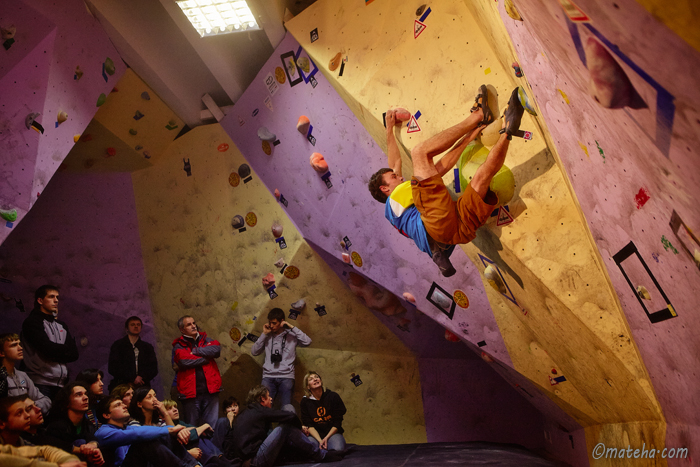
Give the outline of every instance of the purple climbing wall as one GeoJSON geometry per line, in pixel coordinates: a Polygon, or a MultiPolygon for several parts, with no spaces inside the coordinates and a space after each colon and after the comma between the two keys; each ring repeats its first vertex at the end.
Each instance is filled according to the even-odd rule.
{"type": "Polygon", "coordinates": [[[0,186],[0,208],[3,218],[0,227],[0,243],[4,240],[32,206],[74,144],[74,136],[79,135],[88,124],[97,110],[96,102],[101,93],[108,94],[124,71],[125,67],[101,26],[90,14],[82,0],[70,0],[55,2],[39,0],[26,3],[20,1],[2,0],[0,4],[0,27],[10,32],[14,28],[14,37],[8,40],[2,39],[3,46],[0,50],[0,152],[3,156],[0,162],[0,171],[3,182],[0,186]],[[44,128],[43,134],[27,128],[25,121],[28,114],[39,113],[35,120],[44,128]],[[109,56],[114,61],[115,69],[111,75],[103,71],[103,64],[109,56]],[[66,120],[57,125],[59,112],[65,112],[66,120]]]}
{"type": "Polygon", "coordinates": [[[368,179],[386,157],[320,72],[313,74],[313,61],[303,75],[285,73],[283,61],[292,54],[302,65],[304,53],[292,37],[287,36],[230,113],[221,123],[269,190],[281,192],[282,206],[306,239],[339,276],[354,283],[350,286],[375,313],[421,358],[421,377],[429,441],[458,440],[482,440],[516,442],[538,450],[546,444],[543,435],[544,417],[462,343],[450,343],[445,340],[445,328],[508,363],[509,358],[487,301],[479,275],[460,249],[451,256],[458,273],[451,278],[443,278],[429,257],[416,249],[412,241],[402,236],[384,220],[382,204],[371,201],[366,186],[368,179]],[[469,298],[469,307],[441,310],[427,300],[426,295],[434,282],[451,294],[460,289],[469,298]],[[380,282],[395,295],[411,292],[417,299],[416,306],[386,296],[385,291],[379,293],[387,302],[374,303],[374,282],[380,282]],[[322,153],[329,165],[329,183],[309,165],[311,152],[322,153]],[[306,115],[311,123],[310,139],[296,131],[296,122],[300,115],[306,115]],[[453,406],[455,393],[469,386],[469,400],[456,411],[453,406]],[[274,134],[279,144],[262,142],[256,134],[262,126],[274,134]],[[343,263],[342,253],[353,255],[354,267],[343,263]],[[514,424],[508,413],[520,413],[524,419],[514,424]],[[490,390],[477,389],[485,380],[490,390]],[[398,312],[402,305],[409,311],[398,312]]]}
{"type": "MultiPolygon", "coordinates": [[[[73,376],[82,369],[95,367],[104,370],[107,382],[107,361],[111,343],[124,335],[124,320],[131,315],[139,315],[144,323],[143,339],[154,344],[155,339],[140,243],[131,175],[127,173],[91,174],[60,171],[53,178],[29,214],[0,247],[0,312],[3,318],[0,332],[19,332],[22,324],[32,307],[34,289],[48,282],[60,287],[59,317],[66,322],[77,341],[80,354],[79,360],[70,365],[73,376]],[[21,300],[26,311],[22,314],[16,306],[16,300],[21,300]],[[81,338],[87,338],[87,342],[81,343],[81,338]]],[[[154,381],[154,387],[160,387],[159,381],[154,381]]]]}

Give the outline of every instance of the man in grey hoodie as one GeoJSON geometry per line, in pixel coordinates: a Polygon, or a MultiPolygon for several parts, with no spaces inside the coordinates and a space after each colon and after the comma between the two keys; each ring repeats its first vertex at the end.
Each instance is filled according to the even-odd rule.
{"type": "Polygon", "coordinates": [[[254,343],[251,352],[255,357],[265,351],[265,360],[263,366],[263,372],[262,385],[269,389],[269,396],[273,399],[278,398],[282,407],[291,404],[295,378],[295,371],[294,364],[296,357],[296,345],[305,346],[311,345],[311,339],[298,328],[285,321],[285,315],[283,310],[279,308],[273,308],[268,314],[268,323],[263,326],[263,335],[254,343]]]}
{"type": "Polygon", "coordinates": [[[50,399],[39,391],[26,373],[15,368],[23,359],[23,349],[20,343],[19,335],[12,333],[0,335],[0,362],[7,371],[8,395],[11,396],[27,395],[32,399],[45,415],[48,414],[52,403],[50,399]]]}
{"type": "Polygon", "coordinates": [[[43,285],[35,293],[35,307],[23,324],[21,338],[24,349],[24,363],[27,373],[34,382],[36,387],[46,396],[53,399],[58,392],[68,381],[68,370],[66,364],[76,361],[79,355],[75,341],[64,322],[58,320],[58,302],[59,292],[58,287],[51,285],[43,285]]]}

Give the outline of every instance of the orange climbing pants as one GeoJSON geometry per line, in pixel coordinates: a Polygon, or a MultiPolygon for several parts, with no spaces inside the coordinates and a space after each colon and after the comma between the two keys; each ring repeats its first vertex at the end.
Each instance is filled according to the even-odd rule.
{"type": "Polygon", "coordinates": [[[469,243],[476,237],[476,230],[484,224],[498,203],[498,196],[489,189],[486,199],[493,204],[484,201],[474,190],[469,183],[457,201],[452,199],[440,175],[435,175],[419,182],[414,176],[411,180],[412,192],[415,206],[421,214],[421,217],[427,232],[437,242],[454,245],[469,243]]]}

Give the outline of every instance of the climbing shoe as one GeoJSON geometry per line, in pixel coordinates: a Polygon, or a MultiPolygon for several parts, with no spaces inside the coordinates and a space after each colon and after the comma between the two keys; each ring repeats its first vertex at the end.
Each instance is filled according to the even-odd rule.
{"type": "Polygon", "coordinates": [[[518,93],[519,88],[515,88],[512,93],[506,109],[504,113],[505,125],[498,133],[502,134],[506,133],[509,140],[514,136],[522,137],[523,133],[519,130],[524,109],[520,101],[518,93]]]}
{"type": "Polygon", "coordinates": [[[495,117],[489,106],[488,101],[488,91],[486,85],[481,85],[479,88],[479,93],[476,97],[474,106],[470,110],[471,113],[475,112],[478,108],[482,108],[483,114],[484,116],[482,120],[479,125],[482,126],[486,126],[494,121],[495,117]]]}

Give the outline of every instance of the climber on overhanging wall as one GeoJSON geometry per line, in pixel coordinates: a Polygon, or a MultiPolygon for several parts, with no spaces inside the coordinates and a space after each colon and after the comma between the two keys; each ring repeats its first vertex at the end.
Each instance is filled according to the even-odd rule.
{"type": "Polygon", "coordinates": [[[511,137],[518,132],[524,109],[518,97],[518,88],[513,90],[505,112],[501,136],[489,153],[487,159],[477,170],[469,184],[456,202],[451,197],[441,178],[454,166],[462,152],[495,117],[489,107],[487,88],[482,84],[470,114],[465,120],[419,144],[411,151],[414,173],[410,182],[403,179],[401,158],[394,134],[394,126],[411,116],[406,110],[388,110],[386,116],[388,156],[389,168],[381,169],[372,175],[368,185],[371,194],[379,202],[386,203],[385,216],[400,233],[414,240],[420,250],[430,255],[445,277],[449,277],[456,272],[449,259],[455,245],[469,243],[476,237],[476,230],[484,224],[498,203],[498,196],[488,188],[493,177],[503,165],[511,137]],[[447,154],[435,164],[433,158],[452,147],[447,154]]]}

